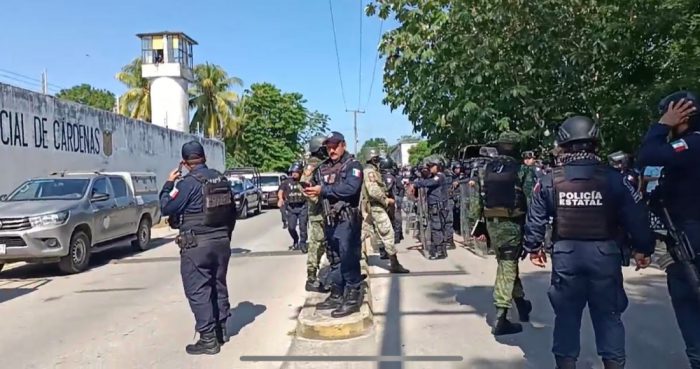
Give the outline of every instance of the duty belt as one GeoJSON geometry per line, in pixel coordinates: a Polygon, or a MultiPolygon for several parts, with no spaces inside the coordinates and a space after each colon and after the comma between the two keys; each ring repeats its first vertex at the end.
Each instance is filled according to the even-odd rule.
{"type": "Polygon", "coordinates": [[[175,242],[182,251],[193,248],[198,247],[200,242],[212,240],[217,239],[221,239],[226,237],[226,235],[222,236],[219,231],[205,233],[203,234],[197,234],[191,230],[185,230],[187,231],[182,231],[175,237],[175,242]]]}

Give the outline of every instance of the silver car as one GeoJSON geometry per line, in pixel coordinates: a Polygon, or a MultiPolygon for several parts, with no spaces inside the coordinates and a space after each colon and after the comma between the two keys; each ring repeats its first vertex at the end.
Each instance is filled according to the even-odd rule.
{"type": "Polygon", "coordinates": [[[26,181],[8,195],[0,195],[0,270],[5,263],[18,261],[35,262],[58,262],[59,268],[66,273],[79,273],[89,266],[90,254],[97,249],[119,240],[132,239],[131,246],[138,250],[146,250],[150,241],[152,225],[160,222],[160,211],[155,174],[119,172],[109,173],[63,173],[53,174],[44,178],[37,178],[26,181]]]}

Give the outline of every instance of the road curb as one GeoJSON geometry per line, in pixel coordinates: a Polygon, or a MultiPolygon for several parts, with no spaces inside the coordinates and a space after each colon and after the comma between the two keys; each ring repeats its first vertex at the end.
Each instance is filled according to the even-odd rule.
{"type": "Polygon", "coordinates": [[[363,282],[364,296],[362,305],[359,312],[343,318],[334,318],[330,316],[331,310],[321,311],[317,311],[315,306],[326,298],[327,294],[309,292],[298,317],[296,332],[297,337],[313,340],[320,340],[331,341],[349,339],[366,336],[372,333],[374,325],[374,318],[372,306],[372,300],[369,267],[367,263],[367,256],[364,249],[360,263],[361,269],[361,274],[367,276],[363,282]]]}

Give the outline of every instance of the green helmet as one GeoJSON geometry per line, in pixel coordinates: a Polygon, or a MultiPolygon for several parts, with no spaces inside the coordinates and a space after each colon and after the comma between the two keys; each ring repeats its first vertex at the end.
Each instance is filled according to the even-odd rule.
{"type": "Polygon", "coordinates": [[[427,166],[437,165],[442,166],[443,164],[441,158],[436,155],[430,155],[424,159],[424,164],[427,166]]]}
{"type": "Polygon", "coordinates": [[[317,154],[318,154],[320,150],[324,147],[323,144],[326,139],[326,136],[322,135],[317,135],[310,138],[309,143],[309,151],[312,155],[317,154]]]}
{"type": "Polygon", "coordinates": [[[510,131],[505,131],[500,134],[498,138],[497,143],[511,144],[515,144],[518,143],[519,139],[519,135],[517,133],[510,131]]]}
{"type": "Polygon", "coordinates": [[[378,159],[380,156],[379,152],[375,149],[369,149],[365,155],[365,162],[369,163],[375,159],[378,159]]]}

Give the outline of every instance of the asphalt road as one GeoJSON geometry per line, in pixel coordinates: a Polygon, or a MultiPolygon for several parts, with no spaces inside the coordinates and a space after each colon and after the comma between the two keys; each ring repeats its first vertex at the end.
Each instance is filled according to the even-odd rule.
{"type": "MultiPolygon", "coordinates": [[[[371,284],[375,325],[374,334],[368,337],[338,342],[307,341],[293,337],[297,314],[304,301],[305,255],[287,251],[291,241],[286,231],[281,228],[278,211],[271,210],[259,216],[240,221],[235,231],[228,277],[233,317],[229,327],[233,336],[218,356],[194,357],[185,354],[183,346],[194,341],[194,321],[183,294],[179,275],[178,250],[172,242],[173,231],[158,229],[154,249],[133,255],[127,247],[120,247],[95,255],[92,270],[77,275],[61,276],[53,267],[32,265],[14,267],[0,274],[0,368],[169,368],[213,368],[242,369],[275,368],[429,369],[442,368],[465,369],[553,369],[551,350],[553,313],[546,295],[549,282],[549,269],[536,269],[527,262],[521,262],[523,284],[535,309],[522,334],[496,338],[489,334],[494,313],[491,297],[496,267],[494,258],[481,258],[462,248],[451,251],[447,260],[427,261],[416,249],[414,240],[405,240],[400,246],[400,259],[413,273],[399,276],[388,274],[386,262],[370,257],[371,284]],[[300,355],[425,356],[460,356],[462,360],[439,362],[280,362],[240,362],[242,355],[291,355],[300,355]]],[[[654,269],[640,271],[625,267],[626,287],[631,305],[623,316],[627,331],[628,369],[688,368],[683,345],[669,301],[663,273],[654,269]]],[[[587,312],[582,327],[582,349],[578,368],[583,369],[601,369],[587,312]]]]}

